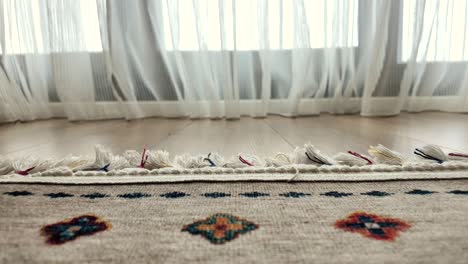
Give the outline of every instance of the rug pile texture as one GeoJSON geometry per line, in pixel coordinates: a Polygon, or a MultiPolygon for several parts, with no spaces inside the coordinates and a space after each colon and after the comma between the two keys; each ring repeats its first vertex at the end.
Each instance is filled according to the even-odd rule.
{"type": "Polygon", "coordinates": [[[198,182],[162,182],[123,184],[77,184],[50,182],[46,184],[12,183],[0,184],[0,263],[53,263],[58,262],[77,263],[102,262],[141,263],[376,263],[468,263],[468,178],[451,179],[363,181],[330,181],[282,181],[264,182],[260,181],[198,182]]]}
{"type": "Polygon", "coordinates": [[[39,157],[27,157],[20,159],[0,156],[0,263],[304,263],[468,263],[468,154],[445,152],[434,144],[415,149],[413,157],[407,157],[381,145],[369,147],[368,155],[351,151],[339,153],[333,156],[326,155],[309,143],[291,153],[279,153],[271,158],[240,154],[229,158],[213,153],[194,156],[188,155],[173,156],[162,150],[127,151],[121,154],[115,154],[97,145],[95,157],[68,156],[58,159],[39,157]]]}

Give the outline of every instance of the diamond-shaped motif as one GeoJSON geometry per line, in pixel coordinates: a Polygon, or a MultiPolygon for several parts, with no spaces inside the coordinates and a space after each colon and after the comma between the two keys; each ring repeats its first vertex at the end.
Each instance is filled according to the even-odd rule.
{"type": "Polygon", "coordinates": [[[185,226],[181,229],[194,235],[200,235],[204,237],[214,244],[222,244],[230,241],[236,238],[241,234],[247,233],[256,229],[258,229],[258,225],[254,223],[237,217],[229,214],[219,213],[207,218],[203,220],[197,221],[191,224],[185,226]]]}
{"type": "Polygon", "coordinates": [[[335,223],[335,227],[349,232],[354,232],[359,233],[366,237],[378,240],[390,241],[394,241],[397,236],[401,232],[405,231],[411,227],[410,224],[399,219],[382,217],[378,215],[362,212],[356,212],[343,219],[339,220],[335,223]]]}
{"type": "Polygon", "coordinates": [[[98,217],[93,215],[82,215],[77,217],[70,219],[65,220],[52,224],[44,226],[40,231],[42,235],[46,237],[46,243],[54,245],[59,245],[73,240],[81,236],[89,236],[102,231],[107,230],[111,228],[110,224],[102,220],[98,217]]]}

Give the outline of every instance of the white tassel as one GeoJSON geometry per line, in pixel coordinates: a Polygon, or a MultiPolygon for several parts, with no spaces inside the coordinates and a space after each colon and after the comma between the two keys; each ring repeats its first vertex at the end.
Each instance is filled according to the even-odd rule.
{"type": "Polygon", "coordinates": [[[185,168],[201,168],[211,166],[204,159],[206,158],[205,157],[201,155],[196,156],[192,156],[188,154],[182,154],[184,155],[177,156],[175,157],[174,162],[178,167],[185,168]]]}
{"type": "Polygon", "coordinates": [[[125,168],[129,168],[133,167],[128,161],[125,157],[118,155],[114,156],[111,151],[104,147],[100,145],[95,145],[95,152],[96,154],[94,163],[90,165],[84,165],[86,166],[76,168],[75,170],[101,170],[108,171],[121,169],[125,168]]]}
{"type": "Polygon", "coordinates": [[[242,162],[237,158],[239,157],[231,157],[224,165],[223,163],[223,167],[229,168],[233,168],[233,169],[237,168],[241,168],[248,167],[250,166],[242,162]]]}
{"type": "Polygon", "coordinates": [[[292,155],[292,163],[295,164],[310,164],[311,162],[307,157],[305,154],[307,149],[303,148],[296,147],[292,155]]]}
{"type": "Polygon", "coordinates": [[[377,146],[370,146],[368,151],[369,153],[377,163],[393,165],[403,165],[405,162],[404,156],[399,153],[391,150],[380,144],[377,146]]]}
{"type": "Polygon", "coordinates": [[[55,168],[66,167],[72,170],[91,164],[93,162],[91,157],[87,157],[87,156],[84,157],[78,156],[69,155],[60,160],[56,161],[53,167],[55,168]]]}
{"type": "Polygon", "coordinates": [[[237,154],[239,155],[230,158],[223,166],[223,167],[232,168],[237,168],[250,167],[257,166],[261,167],[265,165],[265,163],[258,158],[258,157],[254,155],[244,154],[237,154]]]}
{"type": "Polygon", "coordinates": [[[141,161],[141,156],[142,154],[137,151],[133,150],[127,150],[126,152],[125,150],[124,156],[129,164],[134,166],[135,167],[139,166],[141,161]]]}
{"type": "Polygon", "coordinates": [[[341,165],[356,166],[360,166],[369,165],[369,162],[362,158],[360,158],[351,154],[347,153],[339,153],[333,157],[333,161],[334,159],[336,163],[341,165]]]}
{"type": "Polygon", "coordinates": [[[122,156],[118,155],[114,155],[116,156],[111,156],[110,163],[109,161],[108,171],[117,170],[127,168],[132,168],[134,167],[132,163],[131,165],[126,158],[122,156]]]}
{"type": "Polygon", "coordinates": [[[427,161],[442,163],[446,161],[448,161],[448,155],[443,152],[441,148],[435,145],[427,145],[420,148],[416,148],[415,152],[414,152],[417,157],[422,160],[427,161]]]}
{"type": "Polygon", "coordinates": [[[172,162],[171,162],[169,153],[166,151],[161,150],[153,151],[150,150],[147,152],[148,158],[146,161],[145,168],[150,169],[148,170],[163,168],[168,167],[172,167],[172,162]]]}
{"type": "Polygon", "coordinates": [[[112,162],[113,156],[113,155],[110,150],[101,145],[96,145],[95,148],[95,160],[94,165],[101,167],[106,165],[112,162]]]}
{"type": "MultiPolygon", "coordinates": [[[[84,170],[99,171],[105,171],[127,169],[142,171],[138,167],[150,170],[170,167],[191,169],[209,167],[243,168],[250,167],[278,167],[303,164],[309,164],[318,166],[327,165],[364,166],[376,163],[392,165],[421,164],[416,160],[409,160],[399,153],[389,149],[382,145],[368,147],[372,159],[355,152],[339,153],[333,157],[329,157],[310,144],[306,144],[301,148],[296,148],[292,154],[279,153],[272,158],[261,159],[256,156],[240,154],[227,160],[217,153],[211,153],[207,155],[199,155],[193,156],[186,154],[177,156],[172,160],[167,151],[144,151],[140,153],[134,150],[127,151],[122,155],[113,155],[111,151],[98,144],[95,148],[95,157],[82,157],[69,155],[61,159],[49,159],[26,157],[20,160],[14,160],[4,157],[0,157],[0,175],[5,175],[11,173],[26,175],[39,172],[47,174],[59,175],[62,173],[70,176],[72,171],[84,170]]],[[[416,149],[415,153],[426,161],[442,163],[451,160],[459,160],[468,161],[468,154],[458,153],[444,153],[438,146],[428,145],[421,148],[416,149]]]]}
{"type": "Polygon", "coordinates": [[[284,153],[277,153],[274,158],[266,158],[265,161],[265,166],[268,167],[278,167],[290,165],[294,163],[293,161],[294,159],[294,155],[292,155],[284,153]]]}
{"type": "Polygon", "coordinates": [[[305,151],[305,155],[308,161],[306,164],[309,163],[320,165],[331,165],[335,163],[332,158],[329,157],[323,154],[314,146],[310,144],[306,144],[304,147],[305,151]]]}
{"type": "Polygon", "coordinates": [[[32,157],[26,157],[19,160],[15,160],[17,161],[12,162],[12,166],[17,174],[27,175],[30,174],[47,170],[54,167],[55,162],[53,161],[55,160],[45,160],[40,158],[32,157]]]}
{"type": "Polygon", "coordinates": [[[209,153],[204,159],[205,162],[211,167],[222,167],[225,163],[224,158],[220,155],[217,153],[209,153]]]}
{"type": "Polygon", "coordinates": [[[14,171],[14,168],[13,168],[11,159],[8,158],[3,156],[0,156],[0,175],[5,175],[10,173],[14,171]]]}

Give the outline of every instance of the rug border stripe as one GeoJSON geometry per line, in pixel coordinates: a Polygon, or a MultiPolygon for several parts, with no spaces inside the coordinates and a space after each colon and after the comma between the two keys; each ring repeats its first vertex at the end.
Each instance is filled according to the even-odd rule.
{"type": "Polygon", "coordinates": [[[445,180],[468,179],[468,171],[445,171],[427,172],[395,172],[349,173],[311,173],[291,174],[285,173],[277,174],[273,173],[255,174],[228,174],[222,175],[204,174],[182,175],[149,175],[141,176],[137,175],[133,176],[128,175],[124,176],[90,176],[86,177],[80,176],[51,176],[29,177],[14,175],[0,177],[0,184],[81,184],[134,184],[157,183],[211,182],[309,182],[354,182],[377,181],[396,181],[419,180],[445,180]]]}

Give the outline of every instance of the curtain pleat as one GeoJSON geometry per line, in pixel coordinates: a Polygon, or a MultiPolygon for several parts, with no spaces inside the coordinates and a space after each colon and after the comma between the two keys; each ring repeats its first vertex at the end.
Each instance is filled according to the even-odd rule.
{"type": "Polygon", "coordinates": [[[467,0],[401,0],[393,1],[349,0],[146,0],[137,1],[117,0],[0,0],[0,121],[34,120],[55,117],[65,117],[71,120],[119,118],[133,119],[152,116],[237,119],[244,115],[262,117],[272,113],[290,116],[330,113],[359,113],[365,116],[394,115],[404,111],[438,110],[460,112],[468,112],[468,51],[467,0]]]}

